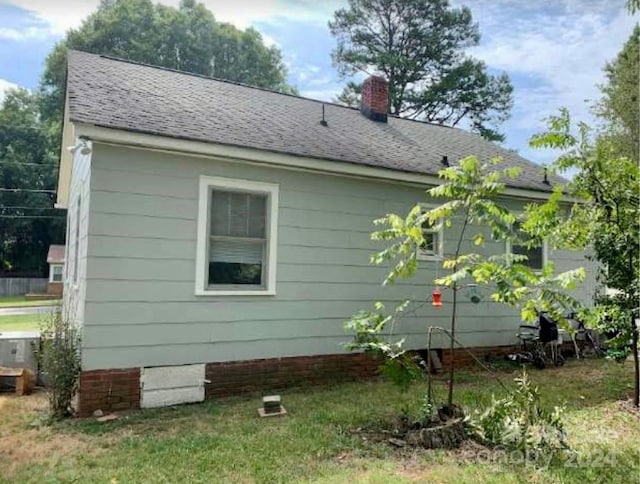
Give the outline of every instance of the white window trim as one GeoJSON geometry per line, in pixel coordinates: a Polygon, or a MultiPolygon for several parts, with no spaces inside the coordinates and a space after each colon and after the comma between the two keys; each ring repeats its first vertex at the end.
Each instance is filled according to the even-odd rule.
{"type": "Polygon", "coordinates": [[[52,283],[64,283],[64,264],[58,263],[51,263],[49,267],[49,282],[52,283]],[[60,267],[62,270],[60,275],[61,277],[60,281],[55,281],[54,278],[54,267],[60,267]]]}
{"type": "MultiPolygon", "coordinates": [[[[539,269],[530,267],[534,272],[538,273],[542,272],[542,270],[547,264],[549,262],[548,243],[547,239],[545,237],[542,244],[542,265],[543,267],[539,269]]],[[[512,248],[512,241],[508,239],[505,242],[505,249],[507,255],[513,255],[512,248]]],[[[523,213],[516,214],[516,218],[519,218],[523,213]]],[[[526,265],[529,267],[525,262],[525,264],[522,265],[526,265]]]]}
{"type": "Polygon", "coordinates": [[[270,296],[276,294],[277,241],[279,185],[247,180],[206,176],[199,177],[199,194],[197,228],[197,243],[195,285],[195,296],[270,296]],[[267,274],[266,287],[262,289],[214,289],[207,286],[208,235],[210,222],[209,209],[209,193],[212,188],[238,190],[247,192],[264,194],[268,195],[267,228],[267,262],[266,266],[267,274]]]}
{"type": "MultiPolygon", "coordinates": [[[[429,231],[437,234],[437,251],[434,253],[427,253],[423,252],[420,248],[418,248],[417,259],[425,261],[433,261],[442,260],[444,257],[444,228],[442,223],[440,228],[436,230],[429,231]]],[[[426,212],[436,207],[436,205],[426,204],[421,203],[420,205],[426,212]]]]}

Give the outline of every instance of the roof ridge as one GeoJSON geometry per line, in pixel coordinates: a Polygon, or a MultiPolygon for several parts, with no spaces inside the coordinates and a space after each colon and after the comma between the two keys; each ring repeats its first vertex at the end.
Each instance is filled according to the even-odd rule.
{"type": "MultiPolygon", "coordinates": [[[[348,106],[330,101],[325,101],[297,94],[283,92],[267,88],[244,83],[239,81],[235,81],[206,75],[142,62],[110,55],[108,54],[100,54],[74,49],[69,49],[70,52],[77,52],[110,60],[169,72],[186,75],[212,81],[215,81],[261,91],[314,102],[335,107],[359,111],[359,108],[348,106]]],[[[388,117],[399,120],[458,130],[468,134],[478,135],[478,134],[458,127],[445,125],[425,120],[414,119],[402,117],[396,114],[388,114],[388,117]]]]}

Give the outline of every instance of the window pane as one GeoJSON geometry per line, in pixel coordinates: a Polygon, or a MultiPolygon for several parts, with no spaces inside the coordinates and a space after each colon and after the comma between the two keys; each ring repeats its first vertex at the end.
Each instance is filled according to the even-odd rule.
{"type": "Polygon", "coordinates": [[[250,237],[265,238],[266,230],[266,215],[267,197],[264,195],[249,195],[249,202],[250,206],[249,215],[249,225],[248,234],[250,237]]]}
{"type": "Polygon", "coordinates": [[[432,254],[436,252],[437,240],[437,234],[433,232],[423,232],[424,241],[420,248],[423,252],[432,254]]]}
{"type": "Polygon", "coordinates": [[[241,193],[231,193],[229,200],[229,228],[229,235],[239,237],[244,237],[248,236],[249,230],[249,195],[241,193]]]}
{"type": "MultiPolygon", "coordinates": [[[[527,261],[522,261],[521,264],[534,269],[542,269],[543,265],[543,248],[541,247],[529,248],[525,246],[514,243],[512,246],[512,254],[527,256],[527,261]]],[[[524,240],[528,239],[529,235],[520,229],[520,222],[515,222],[514,227],[518,234],[520,239],[524,240]]]]}
{"type": "Polygon", "coordinates": [[[247,264],[220,262],[209,262],[209,285],[220,284],[233,284],[262,285],[262,264],[247,264]]]}
{"type": "Polygon", "coordinates": [[[232,262],[258,264],[262,264],[264,242],[262,241],[235,239],[220,239],[212,238],[210,245],[210,261],[221,262],[232,262]]]}
{"type": "Polygon", "coordinates": [[[266,250],[267,195],[225,190],[213,189],[211,196],[211,202],[208,274],[208,285],[235,285],[239,284],[256,285],[263,285],[263,267],[266,250]]]}
{"type": "Polygon", "coordinates": [[[265,238],[267,196],[247,193],[213,190],[211,200],[211,217],[210,234],[220,236],[265,238]]]}
{"type": "Polygon", "coordinates": [[[543,247],[531,248],[531,249],[526,247],[517,245],[513,245],[512,249],[512,253],[518,255],[523,255],[528,257],[528,261],[523,261],[520,263],[533,269],[542,269],[543,265],[543,247]]]}
{"type": "Polygon", "coordinates": [[[230,194],[227,192],[213,191],[211,203],[211,234],[220,235],[229,235],[229,198],[230,194]]]}
{"type": "Polygon", "coordinates": [[[438,241],[438,232],[433,230],[433,224],[428,221],[430,220],[425,220],[422,225],[422,229],[424,241],[420,247],[420,251],[424,254],[429,255],[433,255],[437,253],[438,241]]]}
{"type": "Polygon", "coordinates": [[[55,282],[61,282],[62,280],[63,267],[58,265],[56,266],[52,266],[52,281],[55,282]]]}

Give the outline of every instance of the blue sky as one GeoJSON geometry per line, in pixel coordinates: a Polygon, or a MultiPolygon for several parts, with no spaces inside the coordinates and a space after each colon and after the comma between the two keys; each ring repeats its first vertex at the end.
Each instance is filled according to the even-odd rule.
{"type": "MultiPolygon", "coordinates": [[[[613,59],[632,31],[635,19],[628,15],[624,8],[625,0],[452,0],[454,5],[464,4],[470,7],[482,33],[481,43],[471,53],[485,61],[493,72],[508,72],[515,87],[515,104],[511,118],[501,127],[507,136],[506,145],[532,160],[543,163],[551,161],[554,153],[530,150],[527,142],[530,136],[543,127],[543,119],[561,106],[567,106],[575,118],[590,122],[589,104],[598,98],[597,85],[603,81],[602,68],[607,61],[613,59]]],[[[268,43],[276,44],[283,52],[289,72],[289,80],[303,95],[330,101],[346,82],[339,79],[331,63],[330,54],[336,44],[326,28],[333,11],[347,2],[336,0],[315,1],[309,0],[202,0],[220,20],[228,21],[242,28],[253,26],[262,33],[268,43]]],[[[30,88],[37,86],[46,55],[67,29],[77,26],[98,4],[100,0],[0,0],[0,99],[4,89],[18,85],[30,88]]],[[[176,5],[179,0],[160,0],[163,4],[176,5]]]]}

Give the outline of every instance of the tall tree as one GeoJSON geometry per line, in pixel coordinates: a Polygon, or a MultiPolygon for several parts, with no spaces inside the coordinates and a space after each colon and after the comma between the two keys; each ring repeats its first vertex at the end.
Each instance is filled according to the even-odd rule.
{"type": "Polygon", "coordinates": [[[10,188],[54,191],[57,172],[55,165],[59,157],[66,70],[66,53],[69,48],[116,56],[132,60],[287,92],[294,90],[286,84],[286,71],[279,48],[266,46],[259,32],[253,29],[240,30],[229,24],[218,22],[204,5],[193,0],[182,0],[177,8],[156,4],[149,0],[102,0],[97,10],[84,20],[79,28],[70,30],[47,57],[39,94],[19,91],[8,94],[0,111],[0,186],[0,247],[0,270],[15,270],[23,272],[44,271],[46,267],[46,251],[49,243],[61,243],[64,239],[64,220],[59,211],[53,211],[53,194],[45,191],[6,191],[10,188]]]}
{"type": "Polygon", "coordinates": [[[57,130],[42,122],[38,113],[38,96],[22,89],[7,92],[0,109],[0,272],[45,274],[47,249],[51,243],[64,243],[64,217],[59,210],[53,210],[53,194],[56,184],[56,166],[57,154],[49,149],[57,135],[57,130]]]}
{"type": "MultiPolygon", "coordinates": [[[[575,173],[572,179],[562,190],[573,198],[579,200],[574,206],[567,221],[555,216],[555,227],[551,232],[553,238],[573,241],[577,247],[589,247],[598,263],[599,280],[609,291],[599,299],[600,306],[595,314],[602,328],[608,332],[613,329],[621,332],[616,339],[631,343],[635,369],[635,381],[634,404],[638,407],[640,399],[640,370],[638,358],[638,329],[635,323],[640,305],[640,167],[636,161],[621,153],[616,136],[609,136],[608,132],[595,134],[584,124],[579,124],[577,133],[573,131],[568,111],[562,109],[561,114],[550,118],[548,131],[533,137],[531,144],[535,147],[549,147],[565,151],[554,165],[560,171],[571,170],[575,173]]],[[[560,213],[558,206],[553,201],[538,208],[542,214],[560,213]]]]}
{"type": "MultiPolygon", "coordinates": [[[[489,74],[484,63],[466,54],[465,49],[477,45],[480,38],[479,29],[467,7],[452,8],[447,0],[349,0],[349,7],[335,12],[329,27],[337,42],[337,47],[333,52],[333,61],[342,77],[352,76],[359,72],[378,71],[389,81],[389,112],[395,115],[426,120],[440,124],[454,126],[465,121],[476,131],[489,139],[502,141],[504,137],[495,128],[508,117],[513,103],[512,94],[513,88],[506,73],[496,76],[489,74]]],[[[359,85],[351,81],[337,99],[351,106],[357,102],[359,85]]]]}
{"type": "Polygon", "coordinates": [[[79,28],[70,30],[65,39],[58,43],[47,59],[41,85],[47,95],[43,99],[43,115],[48,119],[59,119],[63,100],[67,49],[75,49],[129,59],[135,61],[249,84],[281,91],[290,92],[294,89],[286,84],[286,71],[280,50],[273,46],[267,48],[259,32],[251,28],[241,30],[229,24],[217,22],[214,16],[204,5],[193,0],[182,0],[177,8],[155,4],[150,0],[102,0],[98,9],[83,21],[79,28]]]}
{"type": "MultiPolygon", "coordinates": [[[[568,220],[557,224],[557,231],[561,238],[575,241],[577,246],[589,247],[598,263],[599,282],[609,291],[598,295],[598,306],[595,313],[597,325],[607,333],[618,335],[613,341],[627,346],[630,341],[634,363],[635,383],[633,402],[636,407],[640,406],[640,364],[638,352],[639,331],[636,322],[640,317],[640,109],[639,101],[640,70],[640,29],[637,25],[615,60],[605,66],[606,81],[601,88],[603,96],[595,112],[603,123],[599,130],[595,132],[583,123],[579,123],[577,131],[573,129],[568,111],[563,109],[559,115],[550,118],[547,132],[533,137],[531,143],[535,147],[551,147],[564,151],[554,166],[561,171],[572,170],[573,178],[563,190],[579,201],[574,207],[568,220]]],[[[639,9],[639,0],[628,0],[627,10],[633,14],[639,9]]],[[[542,207],[542,211],[549,211],[550,207],[542,207]]]]}
{"type": "Polygon", "coordinates": [[[596,112],[607,122],[609,130],[608,135],[615,137],[617,146],[621,153],[636,161],[640,161],[640,26],[636,26],[632,34],[615,60],[605,65],[606,82],[601,88],[603,95],[602,100],[596,112]]]}

